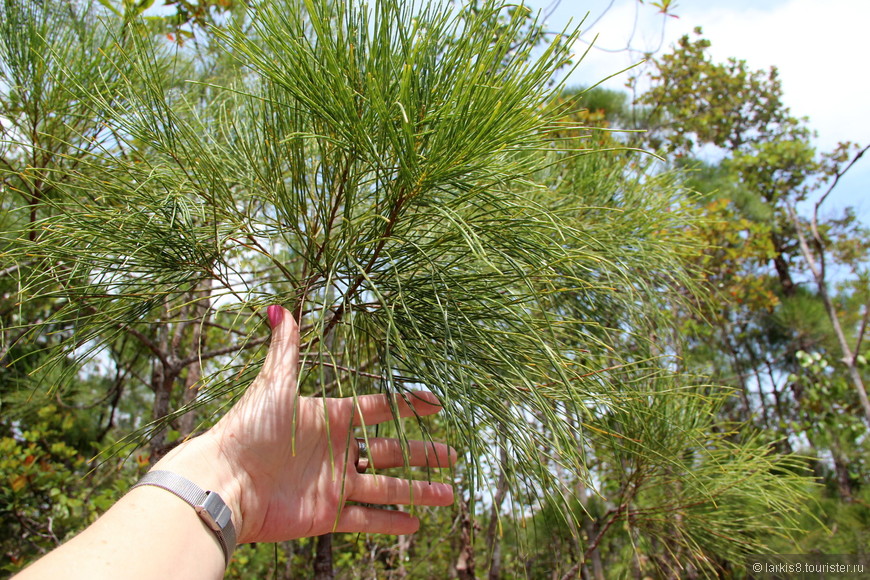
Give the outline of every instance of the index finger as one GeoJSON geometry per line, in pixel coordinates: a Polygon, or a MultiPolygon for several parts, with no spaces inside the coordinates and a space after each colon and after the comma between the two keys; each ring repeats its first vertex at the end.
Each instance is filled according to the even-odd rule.
{"type": "Polygon", "coordinates": [[[391,420],[395,417],[394,409],[398,410],[399,417],[422,416],[432,415],[440,411],[442,407],[438,399],[433,393],[425,391],[413,391],[404,393],[392,395],[392,402],[388,395],[381,394],[373,395],[364,395],[357,397],[357,403],[353,422],[354,426],[374,425],[391,420]]]}
{"type": "Polygon", "coordinates": [[[299,355],[299,328],[291,312],[279,305],[272,305],[267,308],[267,313],[272,331],[269,348],[262,368],[258,378],[285,387],[295,388],[298,373],[299,355]]]}

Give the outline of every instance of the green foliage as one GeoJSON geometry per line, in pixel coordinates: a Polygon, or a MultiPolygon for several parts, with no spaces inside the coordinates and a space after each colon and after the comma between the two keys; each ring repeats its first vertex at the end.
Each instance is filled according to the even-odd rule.
{"type": "Polygon", "coordinates": [[[77,532],[110,506],[130,481],[129,475],[108,471],[98,476],[92,472],[87,449],[78,449],[69,443],[80,436],[82,446],[91,447],[91,441],[86,438],[93,424],[84,423],[79,413],[55,405],[45,405],[19,421],[3,424],[4,433],[0,440],[0,502],[4,524],[0,542],[5,556],[3,570],[15,572],[35,557],[51,549],[77,532]]]}
{"type": "Polygon", "coordinates": [[[798,350],[796,357],[801,369],[800,375],[793,374],[789,378],[790,382],[799,385],[803,393],[801,403],[803,414],[803,421],[799,429],[813,434],[813,440],[849,457],[849,476],[855,483],[866,481],[868,476],[868,458],[870,454],[867,438],[868,427],[861,417],[860,406],[845,374],[840,371],[820,352],[809,353],[798,350]]]}
{"type": "Polygon", "coordinates": [[[542,577],[553,571],[565,576],[595,555],[602,567],[619,577],[640,574],[659,577],[691,569],[704,576],[714,576],[728,566],[741,562],[744,555],[775,550],[800,536],[803,526],[819,525],[802,520],[802,507],[814,497],[808,481],[805,461],[776,454],[755,435],[747,434],[740,443],[735,443],[737,432],[715,428],[717,409],[723,402],[722,395],[710,395],[709,389],[690,386],[677,387],[680,379],[666,376],[650,381],[668,394],[649,392],[626,395],[620,407],[611,412],[599,429],[590,433],[596,473],[603,481],[596,489],[579,494],[583,502],[574,497],[568,504],[554,497],[524,523],[522,537],[511,538],[520,554],[524,554],[532,577],[542,577]]]}
{"type": "Polygon", "coordinates": [[[785,553],[785,549],[795,549],[800,553],[843,554],[866,554],[870,531],[870,491],[865,486],[852,502],[843,502],[835,494],[821,490],[816,491],[817,499],[809,504],[806,512],[803,516],[806,520],[804,528],[809,531],[795,548],[791,543],[778,548],[776,553],[785,553]]]}

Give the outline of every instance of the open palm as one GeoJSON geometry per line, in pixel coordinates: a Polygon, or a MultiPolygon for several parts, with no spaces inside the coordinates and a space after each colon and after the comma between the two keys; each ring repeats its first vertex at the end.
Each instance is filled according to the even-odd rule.
{"type": "MultiPolygon", "coordinates": [[[[449,505],[453,500],[452,488],[449,484],[411,480],[358,472],[356,466],[359,452],[353,428],[363,425],[373,425],[393,419],[393,408],[397,407],[401,416],[426,416],[441,410],[436,397],[430,393],[418,392],[391,402],[386,395],[369,395],[355,398],[319,398],[299,396],[296,388],[299,357],[299,329],[290,312],[279,306],[271,306],[268,314],[273,327],[272,342],[262,370],[244,396],[208,434],[215,439],[237,479],[240,490],[239,507],[241,523],[238,533],[239,543],[280,541],[335,532],[407,534],[417,530],[419,521],[408,513],[358,504],[395,505],[449,505]]],[[[448,467],[455,461],[455,451],[443,444],[411,440],[405,449],[397,439],[368,438],[371,463],[379,469],[405,465],[406,455],[410,466],[448,467]]]]}

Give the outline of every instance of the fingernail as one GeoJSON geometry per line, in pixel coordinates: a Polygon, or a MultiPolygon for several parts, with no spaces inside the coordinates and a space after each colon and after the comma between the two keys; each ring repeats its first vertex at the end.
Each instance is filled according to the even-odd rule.
{"type": "Polygon", "coordinates": [[[272,305],[268,307],[267,312],[269,318],[270,324],[272,329],[275,329],[282,322],[283,318],[283,308],[278,305],[272,305]]]}

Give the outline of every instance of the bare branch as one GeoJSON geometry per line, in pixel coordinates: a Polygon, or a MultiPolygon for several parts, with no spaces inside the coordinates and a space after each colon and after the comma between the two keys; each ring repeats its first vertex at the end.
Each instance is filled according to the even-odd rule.
{"type": "Polygon", "coordinates": [[[865,335],[870,317],[870,301],[864,305],[864,311],[860,327],[858,331],[851,364],[855,365],[861,348],[863,339],[865,335]]]}
{"type": "Polygon", "coordinates": [[[127,324],[123,323],[117,323],[116,326],[134,337],[157,357],[164,366],[169,366],[169,359],[167,353],[162,350],[159,346],[142,332],[127,324]]]}
{"type": "Polygon", "coordinates": [[[180,360],[178,364],[182,367],[192,364],[198,361],[211,359],[222,355],[252,348],[263,344],[269,340],[269,337],[263,337],[251,340],[241,345],[232,345],[227,347],[216,349],[203,353],[199,353],[180,360]]]}
{"type": "MultiPolygon", "coordinates": [[[[855,364],[857,356],[857,351],[853,352],[849,346],[832,299],[828,292],[824,269],[824,261],[820,268],[812,254],[793,206],[787,204],[787,210],[795,228],[802,254],[813,274],[817,287],[819,296],[822,301],[840,347],[843,361],[846,365],[862,406],[866,420],[870,423],[870,400],[867,395],[863,380],[855,364]]],[[[824,254],[824,248],[820,238],[815,238],[816,245],[822,259],[824,254]]]]}
{"type": "MultiPolygon", "coordinates": [[[[337,364],[319,361],[312,361],[309,366],[323,366],[333,368],[333,369],[360,376],[385,381],[389,379],[389,377],[377,374],[365,372],[360,369],[356,369],[343,366],[337,364]]],[[[364,368],[370,365],[372,361],[370,361],[361,368],[364,368]]]]}

